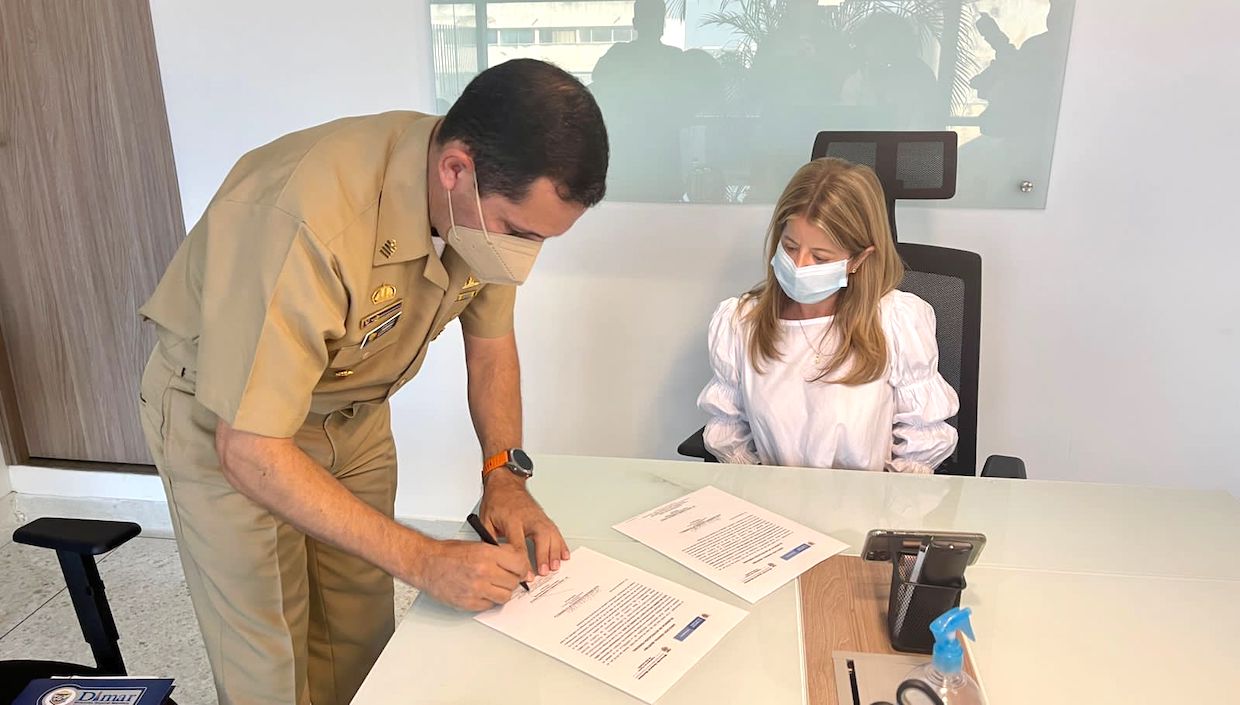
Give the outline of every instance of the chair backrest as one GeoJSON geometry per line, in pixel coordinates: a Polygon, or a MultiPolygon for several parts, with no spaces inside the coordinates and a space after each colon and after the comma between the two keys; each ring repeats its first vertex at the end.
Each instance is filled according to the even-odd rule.
{"type": "Polygon", "coordinates": [[[937,324],[936,335],[939,352],[939,371],[958,394],[960,401],[960,413],[948,421],[958,430],[959,440],[955,452],[936,469],[938,474],[975,475],[977,466],[977,425],[980,346],[981,280],[981,258],[976,253],[922,244],[898,243],[897,249],[906,265],[907,271],[899,289],[917,295],[931,305],[935,312],[937,324]]]}
{"type": "Polygon", "coordinates": [[[894,210],[896,201],[905,199],[938,200],[950,199],[956,194],[958,134],[951,131],[924,132],[854,131],[839,132],[826,131],[817,133],[810,158],[834,157],[872,167],[883,186],[893,238],[898,239],[894,210]]]}

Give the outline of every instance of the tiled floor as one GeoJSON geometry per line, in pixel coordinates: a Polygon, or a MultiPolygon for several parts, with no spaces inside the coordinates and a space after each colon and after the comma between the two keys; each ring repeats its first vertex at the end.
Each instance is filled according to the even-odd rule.
{"type": "MultiPolygon", "coordinates": [[[[183,705],[210,705],[217,700],[174,541],[168,539],[139,537],[101,558],[99,566],[121,638],[121,647],[130,674],[175,677],[177,702],[183,705]]],[[[0,547],[0,659],[26,658],[53,659],[91,664],[93,660],[79,628],[53,552],[9,542],[0,547]]],[[[403,615],[417,592],[398,582],[396,598],[397,616],[403,615]]]]}

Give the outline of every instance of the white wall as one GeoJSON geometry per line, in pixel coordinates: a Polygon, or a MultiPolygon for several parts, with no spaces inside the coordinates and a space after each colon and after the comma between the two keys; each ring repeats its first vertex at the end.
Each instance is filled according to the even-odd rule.
{"type": "Polygon", "coordinates": [[[427,60],[430,34],[426,1],[361,0],[345,3],[328,0],[192,0],[151,0],[155,36],[186,223],[194,223],[229,169],[241,154],[286,132],[345,116],[402,108],[429,110],[433,105],[431,66],[427,60]]]}
{"type": "Polygon", "coordinates": [[[1,453],[0,456],[0,498],[12,491],[12,485],[10,475],[10,471],[1,453]]]}
{"type": "MultiPolygon", "coordinates": [[[[900,227],[903,237],[981,252],[985,274],[980,453],[1020,454],[1034,477],[1240,490],[1240,474],[1229,450],[1240,429],[1234,410],[1240,391],[1240,294],[1233,272],[1240,259],[1240,244],[1221,207],[1232,199],[1237,114],[1240,6],[1220,0],[1190,4],[1096,0],[1077,7],[1048,208],[1044,211],[973,211],[903,208],[900,227]]],[[[715,303],[757,279],[766,208],[607,204],[588,214],[569,236],[548,246],[519,302],[518,327],[525,373],[528,447],[542,452],[670,458],[678,441],[702,423],[692,403],[706,376],[703,329],[715,303]]],[[[425,0],[353,3],[153,1],[156,36],[186,217],[191,224],[235,158],[245,150],[293,129],[341,115],[431,105],[425,0]]],[[[402,485],[397,511],[406,515],[459,517],[475,499],[476,452],[465,409],[460,343],[447,334],[435,346],[422,375],[395,399],[402,485]]]]}

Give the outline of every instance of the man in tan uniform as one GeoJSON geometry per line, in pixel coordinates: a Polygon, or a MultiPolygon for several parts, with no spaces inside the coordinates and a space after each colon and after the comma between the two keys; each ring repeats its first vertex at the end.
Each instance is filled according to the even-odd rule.
{"type": "Polygon", "coordinates": [[[602,118],[591,96],[576,79],[546,63],[518,59],[479,74],[444,118],[403,112],[348,118],[288,135],[241,158],[175,257],[142,315],[157,325],[158,341],[141,383],[142,422],[168,496],[180,553],[222,703],[347,704],[393,631],[393,574],[449,605],[478,611],[506,601],[520,580],[553,570],[569,555],[559,531],[526,490],[533,466],[522,451],[518,357],[513,330],[515,287],[525,279],[543,240],[563,234],[603,193],[609,151],[602,118]],[[396,460],[387,400],[419,371],[429,343],[457,317],[464,333],[470,409],[485,460],[482,519],[507,545],[432,540],[393,521],[396,460]],[[527,561],[526,538],[533,540],[536,566],[527,561]]]}

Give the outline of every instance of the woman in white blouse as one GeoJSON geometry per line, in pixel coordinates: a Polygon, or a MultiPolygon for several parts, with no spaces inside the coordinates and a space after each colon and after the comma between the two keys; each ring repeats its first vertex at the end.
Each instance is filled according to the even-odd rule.
{"type": "Polygon", "coordinates": [[[697,402],[711,417],[705,428],[705,445],[721,462],[930,473],[953,452],[957,441],[956,430],[946,422],[959,408],[958,396],[938,372],[934,309],[917,296],[896,289],[905,271],[892,240],[881,186],[871,169],[835,159],[819,159],[799,168],[779,199],[767,234],[767,280],[749,292],[720,304],[710,324],[709,345],[713,376],[697,402]]]}

